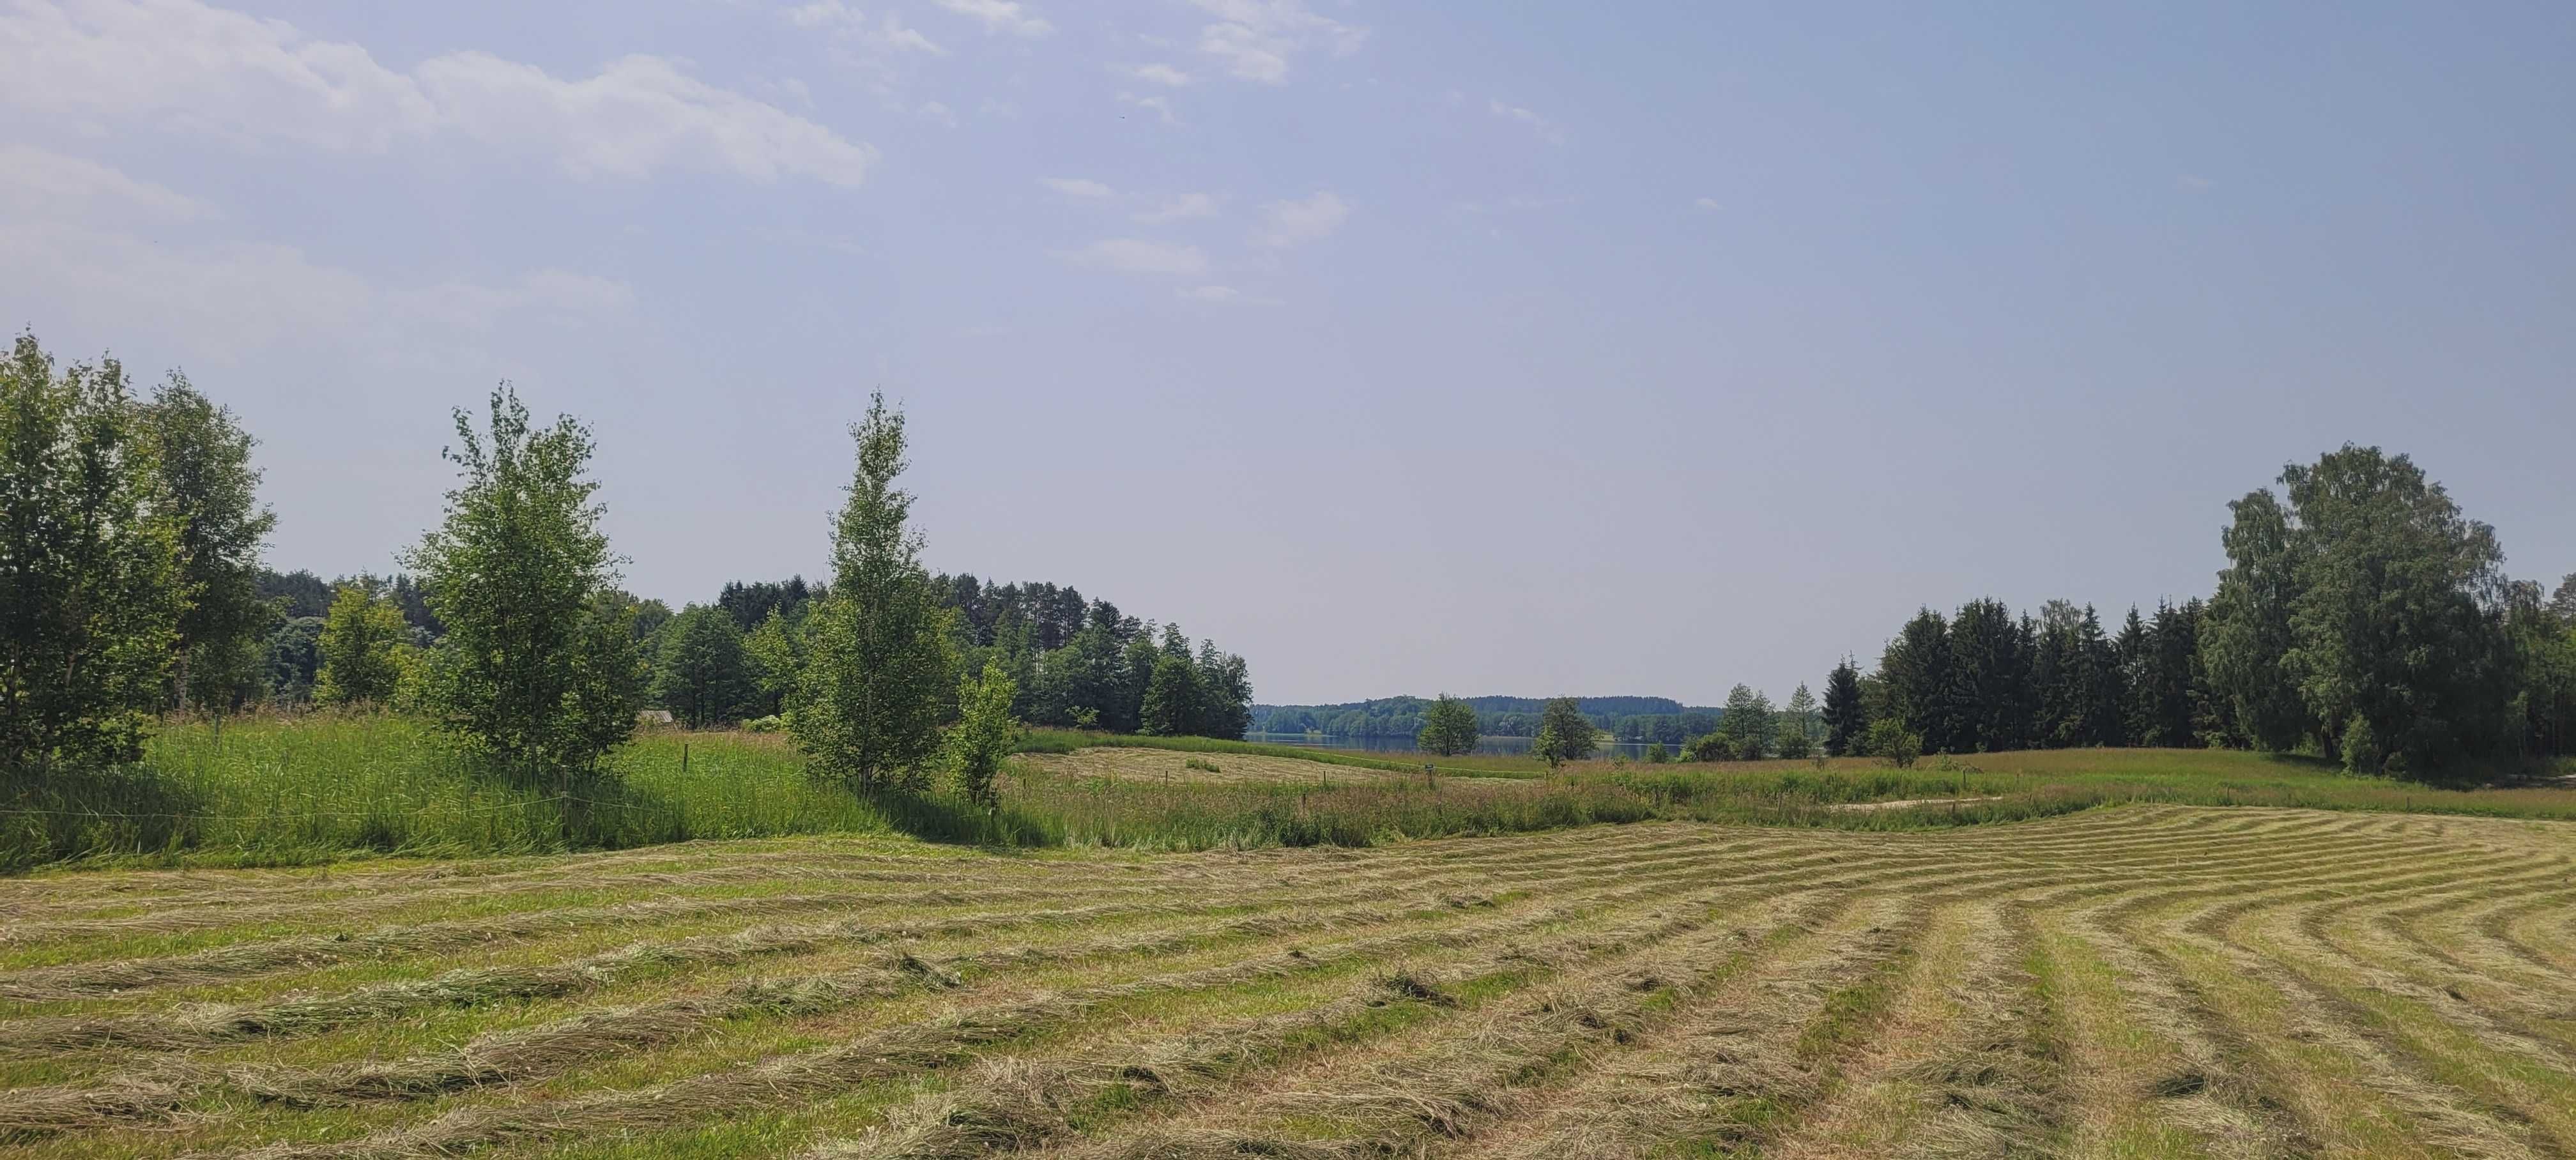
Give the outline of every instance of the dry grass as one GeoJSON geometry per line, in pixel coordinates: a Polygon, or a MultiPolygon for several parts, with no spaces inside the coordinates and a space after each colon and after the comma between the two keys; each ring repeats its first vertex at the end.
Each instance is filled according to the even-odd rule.
{"type": "MultiPolygon", "coordinates": [[[[359,864],[326,871],[121,872],[19,880],[0,899],[0,1155],[90,1156],[967,1157],[1331,1157],[2568,1155],[2576,1140],[2576,832],[2557,822],[2149,805],[2004,826],[1884,833],[1658,824],[1348,849],[1007,856],[827,837],[436,865],[359,864]]],[[[1264,777],[1260,755],[1216,754],[1196,777],[1264,777]]]]}

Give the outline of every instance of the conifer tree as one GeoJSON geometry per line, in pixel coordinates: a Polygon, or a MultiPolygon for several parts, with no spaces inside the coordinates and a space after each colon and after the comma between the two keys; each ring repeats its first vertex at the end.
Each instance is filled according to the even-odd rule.
{"type": "Polygon", "coordinates": [[[1826,726],[1825,749],[1830,756],[1852,755],[1867,736],[1868,722],[1863,704],[1859,673],[1847,656],[1828,676],[1823,712],[1826,726]]]}
{"type": "Polygon", "coordinates": [[[741,631],[733,615],[720,607],[690,604],[670,620],[660,640],[653,686],[664,707],[689,729],[702,729],[734,721],[756,693],[741,631]]]}

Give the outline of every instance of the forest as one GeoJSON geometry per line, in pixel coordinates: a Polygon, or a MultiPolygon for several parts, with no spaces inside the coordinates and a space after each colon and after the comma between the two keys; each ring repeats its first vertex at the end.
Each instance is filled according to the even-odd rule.
{"type": "MultiPolygon", "coordinates": [[[[1310,732],[1349,737],[1412,737],[1421,732],[1431,698],[1399,696],[1347,703],[1320,705],[1254,705],[1251,711],[1254,732],[1293,734],[1310,732]]],[[[1668,698],[1645,696],[1576,697],[1578,709],[1600,729],[1620,741],[1681,743],[1715,728],[1719,709],[1687,706],[1668,698]]],[[[1508,696],[1483,696],[1462,698],[1477,713],[1479,732],[1490,737],[1531,737],[1536,735],[1547,699],[1508,696]]]]}

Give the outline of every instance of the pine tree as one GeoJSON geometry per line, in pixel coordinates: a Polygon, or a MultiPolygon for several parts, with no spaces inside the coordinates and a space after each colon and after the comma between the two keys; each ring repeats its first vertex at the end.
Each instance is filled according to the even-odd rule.
{"type": "Polygon", "coordinates": [[[1823,711],[1826,726],[1825,749],[1830,756],[1852,755],[1867,736],[1868,721],[1863,705],[1859,673],[1848,657],[1829,673],[1823,711]]]}
{"type": "Polygon", "coordinates": [[[907,523],[913,496],[894,485],[906,465],[904,419],[877,394],[863,422],[852,427],[858,458],[847,502],[834,527],[832,556],[835,573],[828,592],[808,618],[806,672],[791,714],[791,730],[818,775],[866,789],[894,785],[916,790],[926,784],[925,768],[942,744],[941,728],[951,715],[957,684],[950,614],[918,559],[922,541],[907,523]]]}

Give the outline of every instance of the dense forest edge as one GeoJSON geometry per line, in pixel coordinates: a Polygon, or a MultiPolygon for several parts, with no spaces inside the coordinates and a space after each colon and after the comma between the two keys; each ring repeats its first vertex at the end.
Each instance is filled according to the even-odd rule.
{"type": "Polygon", "coordinates": [[[678,609],[626,592],[601,522],[591,430],[567,415],[541,425],[507,384],[453,422],[446,513],[386,577],[271,570],[251,433],[179,374],[145,395],[113,360],[64,366],[22,335],[0,373],[0,868],[70,860],[307,861],[364,852],[540,851],[849,829],[993,844],[1171,846],[1345,843],[1662,818],[1898,827],[2000,820],[2135,800],[2445,809],[2559,817],[2558,789],[2490,790],[2473,803],[2441,794],[2553,776],[2576,721],[2576,575],[2550,590],[2505,576],[2501,545],[2404,456],[2348,445],[2233,503],[2216,593],[2106,624],[2095,608],[2055,600],[2030,614],[1982,599],[1905,622],[1867,672],[1849,658],[1781,701],[1739,683],[1719,707],[1648,697],[1403,697],[1325,706],[1257,706],[1245,658],[1066,586],[930,572],[910,518],[904,417],[878,397],[851,430],[855,461],[822,579],[742,580],[678,609]],[[1106,746],[1182,750],[1210,776],[1229,758],[1295,758],[1319,774],[1221,786],[1051,774],[1046,757],[1106,746]],[[1241,741],[1252,731],[1414,735],[1420,756],[1333,753],[1241,741]],[[1530,737],[1526,757],[1472,756],[1488,735],[1530,737]],[[1639,762],[1593,760],[1604,738],[1651,743],[1639,762]],[[1842,806],[1920,798],[1948,806],[1854,813],[1842,806]],[[2116,770],[2091,754],[2128,749],[2142,756],[2116,770]]]}

